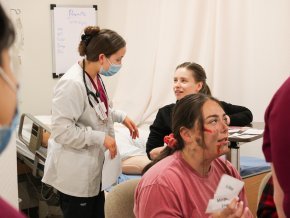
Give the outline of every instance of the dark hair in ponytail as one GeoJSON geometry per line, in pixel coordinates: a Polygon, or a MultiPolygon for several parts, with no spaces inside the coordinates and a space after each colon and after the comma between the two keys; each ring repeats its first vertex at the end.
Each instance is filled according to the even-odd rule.
{"type": "MultiPolygon", "coordinates": [[[[201,131],[202,130],[204,121],[202,115],[202,108],[205,102],[209,100],[215,101],[220,104],[218,100],[210,96],[200,93],[195,94],[191,94],[186,96],[178,101],[175,106],[173,110],[172,117],[172,129],[174,137],[177,140],[177,144],[172,148],[166,146],[156,159],[143,168],[142,174],[144,174],[148,169],[161,160],[166,157],[172,154],[176,151],[184,149],[184,142],[180,134],[181,127],[184,127],[188,129],[192,129],[196,123],[201,131]]],[[[204,138],[202,133],[201,140],[199,143],[202,146],[204,146],[204,138]]]]}
{"type": "Polygon", "coordinates": [[[185,68],[192,71],[192,75],[196,82],[202,82],[203,84],[201,90],[198,92],[201,93],[211,96],[211,92],[209,87],[208,86],[206,82],[206,78],[207,79],[205,71],[202,66],[196,63],[192,62],[184,62],[176,67],[176,70],[180,68],[185,68]]]}
{"type": "Polygon", "coordinates": [[[104,54],[107,57],[109,57],[120,49],[126,46],[126,42],[125,41],[119,34],[114,31],[107,29],[101,29],[97,26],[89,26],[85,28],[84,33],[81,38],[78,49],[79,51],[80,56],[86,56],[87,61],[98,61],[99,57],[100,54],[104,54]]]}

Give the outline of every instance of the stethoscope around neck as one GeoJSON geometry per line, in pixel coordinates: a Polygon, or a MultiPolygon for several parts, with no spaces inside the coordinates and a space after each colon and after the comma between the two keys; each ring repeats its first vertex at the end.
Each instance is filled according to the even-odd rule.
{"type": "MultiPolygon", "coordinates": [[[[83,64],[82,68],[83,72],[83,81],[86,89],[88,100],[90,105],[96,112],[100,117],[103,120],[107,119],[107,113],[106,115],[107,110],[104,104],[105,103],[101,101],[100,94],[98,90],[99,89],[95,89],[96,93],[93,92],[88,88],[85,76],[87,74],[85,70],[85,60],[83,60],[83,64]]],[[[101,77],[98,75],[97,75],[100,80],[102,87],[103,88],[107,99],[108,99],[107,93],[103,82],[101,77]]],[[[88,76],[90,80],[92,80],[89,75],[88,76]]],[[[94,82],[92,81],[91,81],[92,83],[94,82]]]]}
{"type": "MultiPolygon", "coordinates": [[[[93,106],[93,105],[89,97],[90,96],[92,96],[97,103],[100,103],[100,95],[98,90],[96,88],[96,93],[93,92],[88,88],[87,83],[85,77],[86,73],[87,74],[85,70],[85,60],[83,60],[83,64],[82,68],[83,72],[83,79],[87,94],[89,102],[92,108],[93,106]]],[[[107,93],[102,79],[99,75],[97,75],[101,82],[102,88],[104,89],[107,99],[108,99],[107,93]]],[[[89,75],[88,76],[89,78],[89,75]]],[[[91,78],[90,79],[91,81],[91,78]]]]}

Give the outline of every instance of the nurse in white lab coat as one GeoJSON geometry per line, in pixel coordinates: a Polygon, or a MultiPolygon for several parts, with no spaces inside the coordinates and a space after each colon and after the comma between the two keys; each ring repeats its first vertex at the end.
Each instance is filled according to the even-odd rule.
{"type": "Polygon", "coordinates": [[[84,31],[79,46],[79,54],[85,58],[73,65],[62,77],[58,82],[54,90],[52,105],[52,130],[49,142],[47,158],[45,164],[44,175],[42,181],[56,188],[60,193],[60,205],[65,218],[84,217],[104,217],[104,193],[100,190],[101,186],[101,175],[104,158],[104,152],[108,149],[112,159],[117,153],[116,143],[114,137],[114,132],[113,123],[118,122],[123,123],[129,130],[132,138],[138,137],[138,130],[135,124],[127,117],[125,113],[117,110],[113,110],[110,106],[108,97],[100,75],[111,76],[118,72],[121,66],[122,60],[126,51],[126,43],[123,38],[114,31],[97,27],[87,27],[84,31]]]}

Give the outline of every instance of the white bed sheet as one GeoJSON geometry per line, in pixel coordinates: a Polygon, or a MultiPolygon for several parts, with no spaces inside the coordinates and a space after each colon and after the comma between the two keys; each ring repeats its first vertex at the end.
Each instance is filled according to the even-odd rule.
{"type": "Polygon", "coordinates": [[[146,143],[149,133],[149,127],[147,126],[143,126],[140,128],[138,128],[139,132],[139,138],[134,139],[134,140],[131,138],[129,130],[124,126],[121,124],[116,123],[114,127],[115,127],[115,135],[117,146],[121,155],[121,159],[123,160],[128,158],[134,156],[146,155],[146,143]]]}
{"type": "MultiPolygon", "coordinates": [[[[130,157],[135,156],[146,155],[146,143],[149,133],[149,126],[143,125],[139,130],[139,138],[133,140],[130,135],[129,130],[123,125],[116,122],[114,126],[115,128],[115,137],[116,141],[122,160],[124,160],[130,157]]],[[[17,152],[34,161],[35,156],[28,148],[24,143],[20,141],[17,136],[16,142],[17,148],[17,152]]],[[[32,124],[24,124],[22,132],[23,137],[28,141],[30,140],[30,135],[32,124]]],[[[51,126],[51,116],[43,115],[39,116],[34,116],[47,126],[51,126]]],[[[40,147],[41,153],[46,154],[46,148],[40,147]]],[[[18,127],[17,130],[18,132],[18,127]]]]}

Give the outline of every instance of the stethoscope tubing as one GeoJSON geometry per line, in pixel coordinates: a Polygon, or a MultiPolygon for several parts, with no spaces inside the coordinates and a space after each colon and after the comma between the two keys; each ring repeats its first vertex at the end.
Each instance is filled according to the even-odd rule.
{"type": "MultiPolygon", "coordinates": [[[[87,74],[85,70],[85,60],[83,60],[83,64],[82,68],[83,72],[83,79],[87,94],[88,100],[92,108],[93,106],[93,105],[89,97],[91,95],[97,103],[100,103],[99,99],[101,100],[99,92],[96,88],[95,92],[96,90],[96,93],[93,92],[88,88],[85,76],[87,74]]],[[[99,78],[103,89],[104,89],[107,100],[109,101],[106,89],[102,79],[100,75],[99,74],[97,75],[99,78]]]]}

